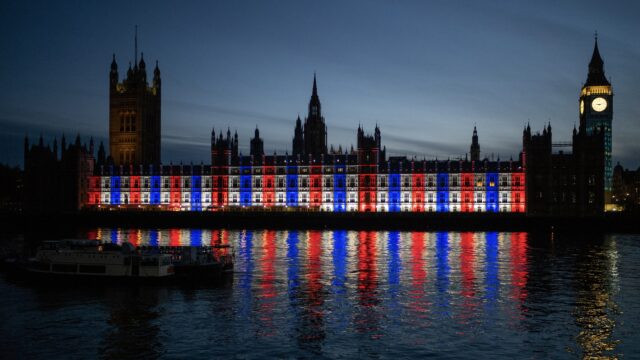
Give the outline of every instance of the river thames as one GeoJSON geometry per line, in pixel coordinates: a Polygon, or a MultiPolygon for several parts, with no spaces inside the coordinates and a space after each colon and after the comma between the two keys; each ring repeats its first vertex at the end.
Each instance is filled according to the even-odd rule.
{"type": "MultiPolygon", "coordinates": [[[[210,229],[127,229],[99,228],[78,230],[75,236],[117,243],[130,242],[135,245],[168,246],[230,244],[235,252],[235,272],[232,280],[221,285],[193,287],[169,286],[42,286],[0,277],[0,358],[270,358],[413,358],[427,356],[450,358],[631,358],[640,352],[640,235],[588,235],[512,232],[419,232],[222,230],[210,229]]],[[[3,247],[31,252],[44,237],[18,235],[4,237],[3,247]]]]}

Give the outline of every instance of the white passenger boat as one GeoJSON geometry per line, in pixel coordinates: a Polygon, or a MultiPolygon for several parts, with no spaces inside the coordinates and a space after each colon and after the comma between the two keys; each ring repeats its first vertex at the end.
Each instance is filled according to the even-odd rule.
{"type": "Polygon", "coordinates": [[[127,242],[122,245],[111,244],[93,240],[64,240],[60,241],[46,241],[37,251],[35,258],[21,264],[17,264],[18,269],[27,274],[43,278],[52,277],[101,279],[111,278],[122,279],[155,279],[170,278],[174,276],[174,269],[169,255],[151,251],[143,252],[136,249],[132,244],[127,242]]]}

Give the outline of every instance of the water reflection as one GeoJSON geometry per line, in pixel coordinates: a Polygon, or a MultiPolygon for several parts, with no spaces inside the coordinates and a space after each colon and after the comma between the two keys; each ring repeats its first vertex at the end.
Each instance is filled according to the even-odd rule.
{"type": "Polygon", "coordinates": [[[617,280],[617,260],[618,254],[615,240],[611,240],[595,245],[588,252],[578,255],[576,261],[576,276],[574,282],[577,294],[575,316],[575,320],[580,329],[577,338],[577,342],[581,349],[584,358],[615,359],[621,355],[615,353],[616,347],[620,341],[613,338],[616,323],[613,319],[618,310],[613,297],[617,280]]]}
{"type": "MultiPolygon", "coordinates": [[[[444,347],[436,340],[442,331],[462,343],[482,340],[495,345],[495,339],[489,340],[483,337],[504,327],[502,341],[516,349],[534,333],[556,338],[551,346],[542,341],[531,346],[524,352],[539,357],[567,354],[567,348],[584,357],[614,356],[618,342],[615,335],[618,249],[615,240],[563,246],[548,236],[533,236],[527,233],[465,232],[444,232],[296,231],[243,231],[196,229],[116,229],[102,228],[89,231],[87,235],[116,243],[128,241],[136,245],[167,246],[230,244],[236,252],[235,285],[229,298],[231,313],[227,318],[237,327],[242,339],[259,339],[272,345],[295,339],[295,347],[305,354],[342,355],[331,351],[331,344],[341,343],[356,353],[345,352],[346,356],[377,355],[349,345],[353,341],[393,341],[415,347],[444,347]],[[550,318],[555,327],[549,330],[550,318]]],[[[125,321],[116,311],[113,324],[125,321]]],[[[154,319],[153,312],[142,317],[154,319]]],[[[511,354],[522,355],[523,348],[511,354]]],[[[117,330],[113,336],[118,341],[117,330]]]]}

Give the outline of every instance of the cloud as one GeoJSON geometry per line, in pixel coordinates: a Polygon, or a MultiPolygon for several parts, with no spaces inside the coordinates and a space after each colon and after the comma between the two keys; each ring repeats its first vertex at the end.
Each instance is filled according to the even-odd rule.
{"type": "Polygon", "coordinates": [[[250,111],[214,105],[208,105],[185,101],[175,100],[166,100],[165,104],[184,110],[193,110],[203,112],[207,114],[216,114],[230,116],[246,120],[250,119],[273,123],[274,122],[284,125],[291,125],[295,123],[290,118],[286,118],[264,113],[250,111]]]}

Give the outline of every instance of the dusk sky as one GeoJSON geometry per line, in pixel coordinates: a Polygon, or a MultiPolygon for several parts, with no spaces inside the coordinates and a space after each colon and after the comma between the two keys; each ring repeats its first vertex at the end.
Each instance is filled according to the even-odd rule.
{"type": "Polygon", "coordinates": [[[328,129],[328,143],[345,148],[355,144],[358,123],[370,134],[378,123],[388,154],[442,159],[464,157],[469,150],[474,123],[478,127],[482,156],[516,159],[521,148],[522,129],[528,120],[536,132],[551,120],[554,142],[569,142],[574,124],[578,124],[578,95],[586,76],[597,30],[600,51],[614,91],[613,160],[635,170],[640,164],[640,2],[634,1],[579,1],[287,1],[169,2],[17,1],[0,3],[1,54],[0,79],[0,163],[22,166],[22,143],[26,133],[34,142],[42,132],[47,143],[65,133],[69,142],[78,132],[86,142],[90,136],[108,146],[108,75],[112,56],[115,52],[121,78],[134,56],[134,26],[138,24],[138,43],[150,72],[158,59],[162,76],[162,162],[209,163],[210,128],[238,130],[241,152],[247,154],[256,124],[264,140],[266,153],[290,153],[296,116],[306,117],[314,71],[328,129]]]}

